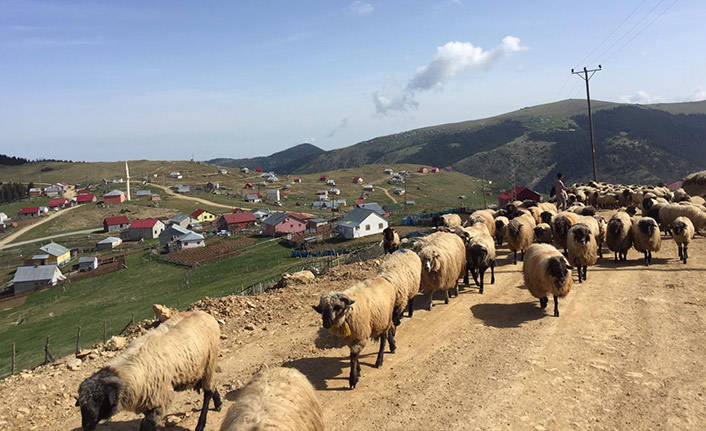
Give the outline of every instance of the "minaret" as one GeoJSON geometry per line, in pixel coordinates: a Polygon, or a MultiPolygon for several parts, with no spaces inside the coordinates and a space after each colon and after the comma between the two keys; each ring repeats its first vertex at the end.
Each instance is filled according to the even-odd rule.
{"type": "Polygon", "coordinates": [[[125,163],[125,171],[127,187],[126,192],[127,190],[127,200],[129,201],[131,200],[130,189],[130,178],[127,160],[125,163]]]}

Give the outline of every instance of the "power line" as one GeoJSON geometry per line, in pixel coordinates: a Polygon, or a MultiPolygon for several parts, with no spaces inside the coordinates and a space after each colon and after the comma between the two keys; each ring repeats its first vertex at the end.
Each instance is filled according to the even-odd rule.
{"type": "Polygon", "coordinates": [[[603,61],[607,61],[619,52],[624,48],[631,42],[636,38],[662,16],[675,4],[680,0],[675,0],[656,17],[644,27],[630,39],[626,43],[621,46],[609,56],[603,61]]]}
{"type": "Polygon", "coordinates": [[[593,129],[593,124],[591,106],[590,102],[589,81],[590,79],[596,72],[601,71],[601,66],[599,63],[598,69],[594,69],[588,70],[585,66],[582,71],[574,71],[574,69],[570,70],[572,74],[575,74],[585,81],[586,87],[586,94],[588,106],[588,114],[589,124],[590,140],[592,160],[593,175],[593,179],[597,182],[597,172],[595,154],[594,136],[593,129]]]}

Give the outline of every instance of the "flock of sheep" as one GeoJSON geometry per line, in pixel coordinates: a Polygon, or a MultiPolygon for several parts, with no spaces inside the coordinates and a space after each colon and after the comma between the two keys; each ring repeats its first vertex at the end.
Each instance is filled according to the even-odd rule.
{"type": "MultiPolygon", "coordinates": [[[[506,241],[515,265],[519,254],[523,262],[523,278],[528,291],[546,308],[550,294],[554,300],[554,315],[559,317],[558,300],[570,292],[573,281],[571,271],[576,268],[578,283],[586,280],[588,267],[596,264],[604,244],[615,253],[615,262],[624,261],[631,246],[645,255],[645,263],[649,265],[653,252],[660,251],[661,230],[671,233],[678,246],[680,259],[686,264],[689,244],[697,228],[706,228],[706,208],[702,197],[688,195],[683,189],[673,193],[662,187],[619,186],[599,183],[569,187],[571,207],[561,213],[553,203],[514,202],[501,209],[475,211],[464,224],[457,214],[443,215],[435,232],[419,239],[409,249],[403,248],[398,234],[389,227],[384,233],[384,245],[387,255],[374,278],[359,282],[345,290],[325,293],[313,308],[321,315],[323,327],[344,340],[350,349],[350,387],[355,389],[360,377],[359,355],[370,340],[380,340],[375,367],[382,366],[386,344],[394,353],[396,332],[405,311],[412,317],[414,300],[421,287],[430,310],[434,293],[442,290],[446,304],[451,296],[458,295],[459,278],[467,285],[469,271],[482,295],[486,270],[491,269],[491,284],[495,282],[496,247],[506,241]],[[607,222],[595,208],[617,208],[607,222]]],[[[218,411],[223,403],[214,382],[220,330],[214,318],[204,312],[194,311],[176,315],[131,343],[119,357],[81,383],[77,403],[81,409],[83,430],[92,431],[99,422],[122,410],[145,414],[139,431],[152,431],[167,410],[174,391],[193,389],[203,392],[203,404],[196,431],[204,431],[210,400],[218,411]]],[[[251,379],[230,408],[221,426],[221,431],[266,429],[299,430],[324,430],[322,414],[314,389],[305,376],[295,369],[263,368],[251,379]]]]}

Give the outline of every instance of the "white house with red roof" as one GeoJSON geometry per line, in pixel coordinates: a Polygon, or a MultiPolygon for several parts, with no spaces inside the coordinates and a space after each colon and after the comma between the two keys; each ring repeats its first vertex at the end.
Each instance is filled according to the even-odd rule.
{"type": "Polygon", "coordinates": [[[65,199],[62,198],[58,199],[53,199],[49,201],[48,205],[47,205],[50,210],[58,210],[66,207],[69,202],[65,199]]]}
{"type": "Polygon", "coordinates": [[[158,219],[137,219],[130,224],[128,231],[128,239],[132,240],[149,239],[158,238],[159,234],[165,229],[165,225],[158,219]]]}
{"type": "Polygon", "coordinates": [[[90,194],[81,194],[77,195],[76,199],[76,203],[78,204],[82,204],[96,202],[96,196],[93,194],[88,193],[90,194]]]}
{"type": "Polygon", "coordinates": [[[130,221],[126,215],[120,215],[122,216],[105,217],[103,224],[105,232],[116,232],[124,230],[130,228],[130,221]]]}

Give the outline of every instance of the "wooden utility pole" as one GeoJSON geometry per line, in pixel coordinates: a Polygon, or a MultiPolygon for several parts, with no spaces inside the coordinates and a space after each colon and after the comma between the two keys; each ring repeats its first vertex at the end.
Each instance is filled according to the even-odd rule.
{"type": "Polygon", "coordinates": [[[592,160],[593,176],[594,181],[597,182],[597,172],[595,154],[595,149],[593,127],[592,115],[590,98],[589,83],[590,78],[598,71],[602,70],[599,64],[598,69],[594,69],[588,70],[585,66],[582,71],[574,71],[574,69],[571,69],[571,73],[576,75],[585,81],[587,98],[589,124],[590,140],[592,160]]]}

